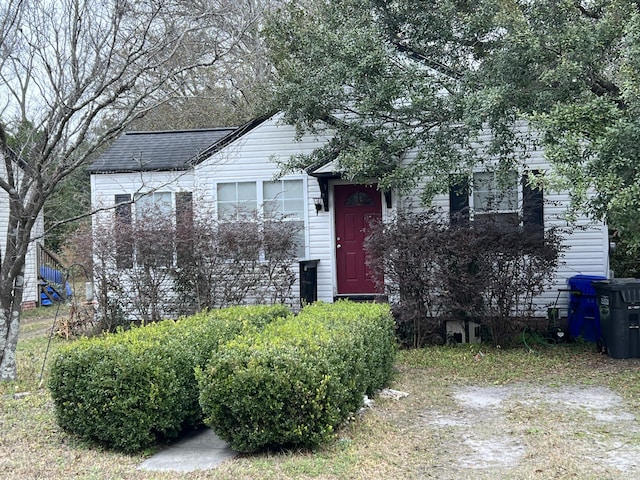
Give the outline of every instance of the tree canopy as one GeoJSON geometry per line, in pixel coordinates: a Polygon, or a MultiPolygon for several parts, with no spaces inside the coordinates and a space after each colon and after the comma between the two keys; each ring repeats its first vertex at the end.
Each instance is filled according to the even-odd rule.
{"type": "Polygon", "coordinates": [[[638,118],[640,82],[640,1],[620,0],[441,0],[430,2],[419,0],[308,0],[287,2],[270,18],[266,35],[278,76],[271,98],[271,107],[284,111],[286,120],[303,131],[322,128],[323,121],[340,116],[329,124],[336,134],[330,143],[310,156],[293,158],[288,167],[305,167],[335,159],[347,178],[379,177],[382,186],[411,187],[417,178],[430,177],[424,198],[447,188],[451,172],[463,175],[489,154],[507,169],[524,160],[521,148],[531,141],[541,142],[556,174],[543,179],[552,187],[569,189],[574,205],[596,218],[607,220],[630,246],[640,247],[640,151],[640,122],[638,118]],[[470,148],[482,128],[489,128],[493,135],[480,151],[470,148]],[[523,119],[535,128],[531,138],[523,138],[514,127],[523,119]],[[410,148],[419,152],[409,168],[399,168],[399,163],[410,148]]]}

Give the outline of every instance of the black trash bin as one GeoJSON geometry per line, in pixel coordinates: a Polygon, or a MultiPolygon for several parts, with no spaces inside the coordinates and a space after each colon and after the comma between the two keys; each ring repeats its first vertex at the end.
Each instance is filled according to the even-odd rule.
{"type": "Polygon", "coordinates": [[[593,282],[596,292],[600,316],[601,329],[605,348],[609,356],[620,359],[640,357],[640,279],[630,278],[624,278],[593,282]]]}

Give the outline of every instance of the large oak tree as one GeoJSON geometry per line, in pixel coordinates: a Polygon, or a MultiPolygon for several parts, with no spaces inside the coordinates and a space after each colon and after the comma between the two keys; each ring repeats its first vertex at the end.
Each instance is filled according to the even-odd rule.
{"type": "Polygon", "coordinates": [[[451,172],[464,175],[473,164],[483,161],[469,146],[481,128],[490,128],[494,136],[482,148],[507,169],[524,160],[519,147],[531,140],[514,134],[514,124],[524,119],[534,126],[557,175],[544,179],[553,186],[570,190],[574,206],[599,219],[606,219],[630,249],[640,247],[640,116],[640,2],[631,0],[409,0],[335,0],[288,1],[271,19],[267,37],[278,74],[271,105],[284,111],[286,120],[304,130],[317,128],[338,111],[343,115],[330,125],[336,134],[332,142],[309,157],[292,159],[289,166],[304,167],[335,159],[347,177],[376,176],[385,186],[412,187],[416,178],[430,177],[424,197],[447,188],[451,172]],[[397,168],[409,148],[419,152],[411,168],[397,168]]]}

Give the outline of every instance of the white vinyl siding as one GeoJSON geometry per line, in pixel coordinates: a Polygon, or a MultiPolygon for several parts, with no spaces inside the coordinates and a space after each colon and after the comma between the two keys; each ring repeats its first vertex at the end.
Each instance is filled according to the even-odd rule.
{"type": "MultiPolygon", "coordinates": [[[[317,272],[318,300],[333,301],[335,272],[333,267],[334,247],[332,231],[333,226],[333,212],[320,211],[317,215],[312,198],[321,196],[317,180],[302,171],[280,176],[281,172],[278,162],[287,160],[293,155],[308,154],[328,140],[328,137],[308,135],[297,138],[295,128],[281,123],[279,114],[259,125],[211,156],[195,167],[194,182],[194,192],[204,193],[203,203],[212,202],[215,206],[215,196],[217,192],[217,184],[235,182],[272,182],[277,177],[281,180],[298,180],[302,182],[305,229],[304,233],[305,259],[319,260],[317,272]]],[[[297,282],[293,289],[295,295],[299,294],[299,286],[297,282]]],[[[261,194],[257,196],[259,204],[262,198],[261,194]]],[[[292,267],[298,273],[298,264],[292,267]]]]}
{"type": "MultiPolygon", "coordinates": [[[[570,203],[569,191],[556,192],[544,189],[544,228],[557,227],[562,233],[564,246],[566,247],[555,275],[547,290],[535,300],[539,315],[544,315],[548,306],[559,305],[562,316],[567,316],[568,294],[565,290],[558,293],[558,289],[568,289],[567,280],[577,274],[609,276],[608,229],[602,222],[592,221],[585,216],[579,216],[574,224],[570,224],[566,218],[567,209],[570,203]]],[[[522,167],[530,171],[538,171],[542,173],[551,170],[551,166],[544,156],[544,152],[538,145],[530,144],[527,149],[528,155],[522,167]]],[[[449,194],[435,196],[433,204],[446,219],[449,215],[449,194]]],[[[419,197],[417,192],[404,198],[401,203],[407,209],[419,207],[414,200],[419,197]]],[[[481,136],[480,140],[486,143],[490,138],[487,130],[481,136]]],[[[523,122],[518,126],[523,133],[528,130],[527,124],[523,122]]],[[[411,161],[412,155],[408,154],[406,161],[411,161]]],[[[472,197],[470,203],[475,203],[472,197]]]]}
{"type": "MultiPolygon", "coordinates": [[[[43,214],[41,211],[37,218],[31,233],[31,238],[38,238],[28,246],[25,261],[24,285],[23,298],[23,303],[33,301],[40,302],[40,298],[38,274],[38,263],[37,256],[39,245],[43,243],[44,225],[43,214]]],[[[0,258],[4,254],[6,242],[9,219],[9,200],[8,195],[4,190],[0,189],[0,258]]],[[[0,152],[0,178],[6,175],[3,155],[0,152]]]]}
{"type": "MultiPolygon", "coordinates": [[[[259,210],[263,201],[270,200],[260,189],[270,190],[269,182],[278,183],[273,179],[302,181],[303,188],[303,217],[305,224],[305,259],[320,260],[317,270],[318,300],[332,301],[335,291],[335,255],[334,208],[332,195],[333,185],[348,182],[339,180],[329,182],[329,211],[316,212],[312,200],[321,196],[317,181],[302,171],[281,175],[279,162],[286,161],[293,155],[309,154],[329,140],[329,135],[297,135],[294,127],[282,124],[280,115],[276,115],[240,136],[206,159],[189,172],[137,172],[125,174],[92,174],[92,196],[95,207],[111,203],[114,194],[157,189],[179,191],[186,189],[194,192],[194,208],[205,214],[210,213],[216,219],[217,185],[245,183],[254,183],[256,187],[255,198],[244,198],[236,191],[236,197],[228,202],[251,202],[251,208],[259,210]]],[[[608,275],[608,237],[606,225],[580,217],[577,226],[564,236],[567,248],[555,278],[548,291],[539,298],[540,312],[546,311],[546,305],[555,303],[558,288],[564,289],[568,278],[577,274],[608,275]]],[[[553,226],[568,227],[564,214],[569,203],[569,192],[544,191],[544,228],[553,226]]],[[[527,147],[528,156],[520,167],[541,172],[551,169],[542,151],[533,144],[527,147]]],[[[383,204],[383,215],[392,214],[397,205],[419,207],[418,194],[398,197],[394,191],[392,208],[389,212],[383,204]]],[[[435,196],[434,204],[446,217],[449,212],[449,195],[435,196]]],[[[280,199],[281,213],[300,214],[297,206],[290,206],[280,199]]],[[[559,302],[566,316],[566,292],[560,292],[559,302]]],[[[404,160],[409,163],[415,156],[415,152],[408,152],[404,160]]],[[[485,143],[490,139],[485,131],[478,140],[485,143]]],[[[523,121],[518,127],[523,131],[529,129],[523,121]]],[[[267,203],[266,209],[275,208],[275,203],[267,203]]],[[[294,294],[299,291],[296,284],[294,294]]],[[[476,203],[471,197],[469,203],[476,203]]]]}

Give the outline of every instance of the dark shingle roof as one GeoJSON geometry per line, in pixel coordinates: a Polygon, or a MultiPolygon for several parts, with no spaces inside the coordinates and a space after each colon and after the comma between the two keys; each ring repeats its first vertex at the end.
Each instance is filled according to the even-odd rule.
{"type": "Polygon", "coordinates": [[[192,164],[192,160],[224,138],[234,132],[237,128],[216,128],[212,129],[169,131],[126,132],[117,139],[104,154],[88,167],[91,173],[150,171],[167,171],[188,169],[192,164]]]}

